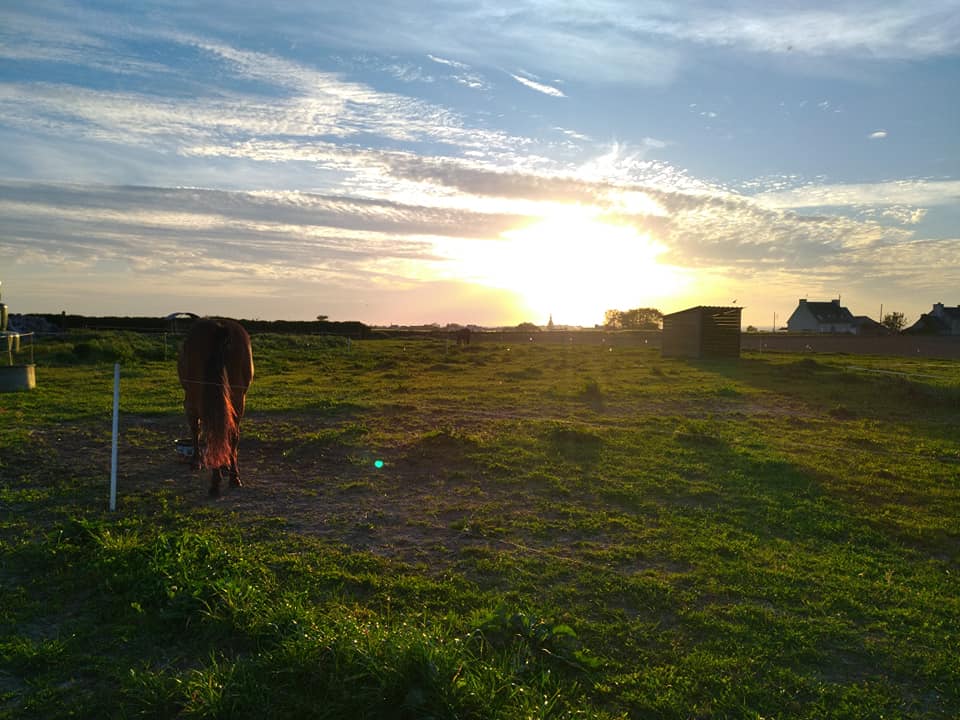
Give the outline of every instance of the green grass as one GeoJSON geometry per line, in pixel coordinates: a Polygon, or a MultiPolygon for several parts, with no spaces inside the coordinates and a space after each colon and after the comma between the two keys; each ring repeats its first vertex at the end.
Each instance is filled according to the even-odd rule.
{"type": "Polygon", "coordinates": [[[0,397],[0,717],[659,718],[950,718],[960,715],[960,581],[960,367],[955,362],[851,356],[746,355],[740,362],[685,362],[640,348],[476,344],[462,348],[431,341],[344,342],[332,338],[254,336],[257,370],[241,441],[241,466],[247,486],[214,503],[172,454],[172,441],[184,432],[171,340],[130,334],[105,334],[37,346],[37,390],[0,397]],[[113,367],[122,363],[121,496],[117,513],[106,511],[113,367]]]}

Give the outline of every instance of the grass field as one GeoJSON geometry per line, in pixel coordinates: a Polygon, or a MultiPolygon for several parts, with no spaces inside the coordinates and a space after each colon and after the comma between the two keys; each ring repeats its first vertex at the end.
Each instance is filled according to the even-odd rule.
{"type": "Polygon", "coordinates": [[[137,334],[72,335],[37,348],[37,390],[0,396],[0,717],[409,718],[956,718],[960,713],[960,367],[956,362],[846,356],[747,355],[738,362],[712,363],[661,359],[658,352],[640,348],[480,344],[461,348],[431,341],[345,341],[333,338],[255,335],[256,372],[241,440],[240,463],[245,486],[209,501],[206,476],[193,475],[173,450],[185,431],[172,344],[137,334]],[[113,360],[122,362],[119,504],[108,512],[113,360]]]}

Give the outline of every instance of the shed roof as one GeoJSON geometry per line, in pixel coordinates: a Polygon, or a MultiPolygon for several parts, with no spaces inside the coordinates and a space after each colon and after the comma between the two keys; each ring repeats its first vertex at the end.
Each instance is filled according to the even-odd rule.
{"type": "Polygon", "coordinates": [[[194,319],[199,318],[199,315],[191,312],[175,312],[171,313],[164,317],[165,320],[184,319],[194,319]]]}
{"type": "Polygon", "coordinates": [[[713,316],[720,315],[725,315],[739,313],[743,308],[739,306],[728,307],[724,306],[696,306],[687,309],[664,315],[664,318],[675,316],[683,314],[696,312],[708,314],[713,316]]]}

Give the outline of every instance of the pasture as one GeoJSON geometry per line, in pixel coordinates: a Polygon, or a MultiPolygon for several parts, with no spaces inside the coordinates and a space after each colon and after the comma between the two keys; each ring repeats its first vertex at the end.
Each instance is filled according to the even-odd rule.
{"type": "Polygon", "coordinates": [[[712,363],[667,359],[644,347],[382,341],[254,334],[256,372],[241,433],[239,460],[244,486],[207,498],[208,476],[195,474],[174,452],[174,441],[187,435],[174,352],[154,335],[72,335],[37,347],[37,390],[0,396],[0,717],[387,718],[949,718],[960,716],[960,372],[957,361],[832,355],[747,355],[739,362],[712,363]],[[119,509],[108,512],[113,359],[122,362],[119,509]]]}

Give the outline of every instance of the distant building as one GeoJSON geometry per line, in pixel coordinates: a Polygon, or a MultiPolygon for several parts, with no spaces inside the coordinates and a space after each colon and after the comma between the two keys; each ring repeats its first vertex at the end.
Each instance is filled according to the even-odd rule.
{"type": "Polygon", "coordinates": [[[805,299],[800,299],[797,307],[787,322],[787,331],[794,332],[844,333],[856,334],[858,330],[858,321],[847,308],[840,305],[840,300],[836,299],[826,302],[809,302],[805,299]]]}
{"type": "Polygon", "coordinates": [[[855,334],[869,336],[874,336],[889,335],[893,332],[889,328],[867,316],[854,316],[855,334]]]}
{"type": "Polygon", "coordinates": [[[954,307],[947,307],[940,303],[935,303],[932,308],[931,312],[922,314],[916,323],[902,332],[912,334],[947,335],[960,335],[960,306],[954,307]]]}
{"type": "Polygon", "coordinates": [[[740,358],[740,349],[741,307],[720,307],[698,306],[692,308],[663,316],[661,354],[665,357],[716,358],[740,358]]]}
{"type": "Polygon", "coordinates": [[[192,326],[193,321],[200,317],[196,314],[191,312],[173,312],[163,318],[168,324],[169,329],[173,332],[184,332],[192,326]]]}

